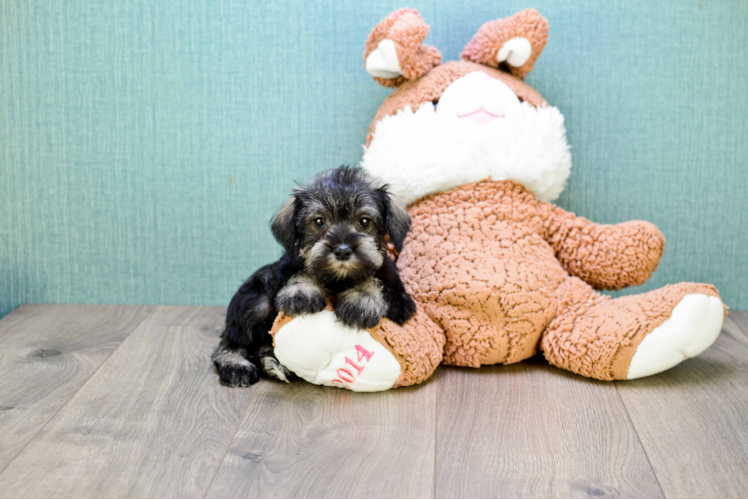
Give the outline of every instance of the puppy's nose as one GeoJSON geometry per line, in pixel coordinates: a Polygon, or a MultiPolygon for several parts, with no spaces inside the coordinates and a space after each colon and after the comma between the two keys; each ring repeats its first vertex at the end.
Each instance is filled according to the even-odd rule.
{"type": "Polygon", "coordinates": [[[334,250],[334,254],[337,259],[344,261],[349,259],[352,254],[352,249],[348,245],[344,244],[339,244],[334,250]]]}

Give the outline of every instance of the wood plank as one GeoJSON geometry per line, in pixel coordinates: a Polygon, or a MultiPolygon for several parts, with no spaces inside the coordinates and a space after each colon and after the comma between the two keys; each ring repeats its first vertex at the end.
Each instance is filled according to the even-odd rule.
{"type": "Polygon", "coordinates": [[[8,497],[199,497],[204,495],[245,412],[253,391],[220,386],[209,356],[216,345],[225,312],[224,308],[158,307],[120,346],[88,382],[0,475],[0,495],[8,497]]]}
{"type": "Polygon", "coordinates": [[[436,497],[587,497],[662,497],[661,491],[614,385],[585,378],[551,367],[540,357],[516,365],[489,367],[478,370],[442,367],[438,373],[439,391],[437,418],[436,497]]]}
{"type": "Polygon", "coordinates": [[[748,335],[738,327],[736,320],[745,321],[745,315],[731,313],[726,320],[723,330],[714,345],[698,357],[686,361],[665,373],[639,380],[616,384],[666,497],[734,497],[743,498],[748,496],[748,335]]]}
{"type": "Polygon", "coordinates": [[[730,330],[735,334],[741,333],[748,338],[748,311],[730,311],[728,318],[732,321],[732,325],[739,327],[736,329],[734,328],[730,330]]]}
{"type": "Polygon", "coordinates": [[[144,306],[44,305],[23,305],[0,321],[0,372],[2,376],[0,387],[0,471],[2,471],[52,417],[58,412],[120,344],[143,320],[152,308],[144,306]]]}
{"type": "Polygon", "coordinates": [[[432,381],[416,387],[399,389],[381,393],[356,393],[297,382],[287,385],[265,385],[258,390],[245,419],[208,493],[208,497],[283,498],[311,497],[326,498],[336,497],[393,498],[433,497],[435,409],[437,385],[432,381]]]}

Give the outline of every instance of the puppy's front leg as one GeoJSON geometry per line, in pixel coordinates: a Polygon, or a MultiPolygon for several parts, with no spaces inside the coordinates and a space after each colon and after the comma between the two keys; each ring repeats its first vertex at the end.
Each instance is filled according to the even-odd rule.
{"type": "Polygon", "coordinates": [[[385,316],[400,325],[402,325],[416,313],[416,305],[405,289],[397,270],[395,263],[386,256],[384,262],[376,276],[383,282],[383,295],[384,299],[387,304],[387,311],[385,316]]]}
{"type": "Polygon", "coordinates": [[[315,280],[309,276],[304,274],[297,274],[291,278],[285,286],[281,289],[276,298],[275,304],[277,309],[291,315],[296,315],[319,312],[323,310],[326,304],[327,296],[327,290],[315,280]]]}
{"type": "Polygon", "coordinates": [[[379,279],[372,277],[353,287],[339,294],[336,298],[334,304],[335,312],[338,319],[347,326],[355,328],[370,328],[377,325],[388,309],[382,294],[382,284],[379,279]]]}

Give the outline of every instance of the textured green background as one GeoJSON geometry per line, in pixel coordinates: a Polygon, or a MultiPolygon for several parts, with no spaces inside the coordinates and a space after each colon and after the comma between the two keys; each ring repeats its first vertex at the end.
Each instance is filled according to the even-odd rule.
{"type": "MultiPolygon", "coordinates": [[[[317,171],[343,163],[357,163],[370,119],[389,91],[376,85],[362,69],[363,42],[372,26],[404,2],[278,2],[199,0],[2,0],[0,8],[0,316],[24,302],[226,304],[241,281],[258,266],[280,255],[266,224],[297,179],[308,179],[317,171]]],[[[748,1],[600,1],[437,1],[410,1],[433,27],[428,41],[438,46],[446,60],[456,58],[480,24],[534,5],[551,21],[551,40],[528,81],[565,114],[574,163],[571,182],[559,205],[601,223],[645,218],[656,223],[669,238],[662,264],[644,290],[683,280],[714,282],[730,307],[748,309],[748,86],[748,1]]]]}

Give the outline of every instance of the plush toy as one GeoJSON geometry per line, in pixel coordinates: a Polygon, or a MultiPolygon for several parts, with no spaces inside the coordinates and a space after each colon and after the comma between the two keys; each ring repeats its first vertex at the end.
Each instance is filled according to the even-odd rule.
{"type": "Polygon", "coordinates": [[[419,383],[430,377],[440,363],[467,367],[520,362],[540,352],[556,367],[601,380],[633,379],[659,373],[707,349],[719,334],[726,311],[716,289],[709,284],[681,283],[642,294],[613,299],[596,291],[643,284],[654,271],[663,253],[664,237],[653,224],[641,220],[601,226],[549,203],[560,195],[570,174],[571,160],[561,113],[523,80],[542,52],[548,36],[548,22],[534,10],[525,10],[509,18],[485,23],[463,51],[461,60],[442,64],[439,50],[422,44],[429,28],[415,10],[403,9],[391,14],[370,33],[364,53],[365,67],[379,84],[397,89],[383,103],[372,122],[361,167],[390,186],[391,191],[408,204],[413,225],[397,261],[405,286],[417,304],[417,314],[401,327],[386,319],[370,330],[353,330],[338,323],[332,310],[296,317],[279,316],[272,328],[277,360],[307,381],[359,391],[376,391],[419,383]]]}

